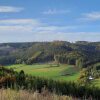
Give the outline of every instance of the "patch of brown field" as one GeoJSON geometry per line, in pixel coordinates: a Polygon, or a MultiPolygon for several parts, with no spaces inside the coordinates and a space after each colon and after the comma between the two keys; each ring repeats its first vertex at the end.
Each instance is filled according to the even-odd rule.
{"type": "Polygon", "coordinates": [[[46,90],[44,90],[40,93],[37,92],[39,91],[32,92],[24,90],[19,90],[19,91],[8,89],[0,89],[0,100],[2,100],[78,100],[74,98],[74,99],[73,98],[69,96],[57,95],[55,93],[51,93],[46,90]]]}

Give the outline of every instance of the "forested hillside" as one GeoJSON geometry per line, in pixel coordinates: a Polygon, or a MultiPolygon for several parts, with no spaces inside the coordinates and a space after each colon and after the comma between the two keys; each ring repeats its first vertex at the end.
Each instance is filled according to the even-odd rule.
{"type": "Polygon", "coordinates": [[[52,42],[42,42],[24,43],[1,43],[0,46],[0,63],[1,65],[12,64],[19,64],[23,63],[28,64],[41,63],[54,62],[54,61],[58,63],[73,64],[82,67],[90,66],[88,65],[94,64],[100,61],[100,42],[93,42],[79,41],[75,43],[72,43],[64,41],[54,41],[52,42]]]}

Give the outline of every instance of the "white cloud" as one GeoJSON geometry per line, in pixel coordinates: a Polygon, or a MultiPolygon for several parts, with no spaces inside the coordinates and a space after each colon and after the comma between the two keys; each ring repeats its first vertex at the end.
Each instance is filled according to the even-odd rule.
{"type": "Polygon", "coordinates": [[[91,13],[86,13],[82,14],[83,17],[78,20],[81,20],[86,21],[84,20],[88,21],[86,20],[95,21],[100,20],[100,12],[89,12],[91,13]]]}
{"type": "Polygon", "coordinates": [[[77,28],[74,26],[41,26],[36,28],[38,29],[36,30],[41,31],[51,31],[55,32],[59,31],[60,32],[70,30],[77,28]]]}
{"type": "Polygon", "coordinates": [[[14,31],[14,32],[18,31],[19,34],[21,31],[25,31],[26,33],[26,29],[28,33],[28,31],[31,32],[36,32],[34,33],[45,32],[45,31],[48,32],[46,31],[51,32],[59,32],[57,31],[62,32],[76,28],[76,26],[52,26],[46,25],[46,24],[39,21],[40,20],[32,19],[8,19],[4,20],[0,20],[0,34],[2,30],[4,33],[4,31],[7,32],[14,31]]]}
{"type": "Polygon", "coordinates": [[[5,20],[0,20],[0,25],[10,25],[8,26],[13,25],[28,25],[26,26],[30,25],[35,26],[39,26],[41,24],[40,21],[39,21],[35,19],[7,19],[5,20]]]}
{"type": "Polygon", "coordinates": [[[0,13],[6,13],[10,12],[8,13],[15,12],[20,12],[25,9],[20,7],[7,6],[0,6],[0,13]]]}
{"type": "Polygon", "coordinates": [[[32,32],[32,27],[26,26],[0,26],[0,33],[5,33],[9,34],[11,32],[14,34],[16,31],[19,35],[19,33],[24,32],[29,32],[27,33],[32,32]]]}
{"type": "Polygon", "coordinates": [[[35,19],[8,19],[4,20],[0,20],[0,33],[5,33],[3,34],[7,33],[8,34],[12,32],[13,34],[17,32],[17,34],[22,33],[27,33],[25,32],[30,33],[31,33],[35,31],[37,27],[39,27],[41,24],[41,22],[35,19]]]}
{"type": "Polygon", "coordinates": [[[42,12],[42,13],[46,15],[50,15],[61,14],[66,14],[70,12],[69,10],[61,10],[53,9],[49,9],[49,10],[42,12]]]}
{"type": "Polygon", "coordinates": [[[44,24],[41,22],[37,20],[33,19],[9,19],[7,20],[0,20],[0,42],[21,42],[38,41],[49,41],[58,40],[71,41],[82,40],[99,41],[100,39],[100,33],[94,32],[68,32],[68,31],[78,27],[74,26],[51,26],[44,24]]]}
{"type": "Polygon", "coordinates": [[[77,26],[50,26],[35,19],[8,19],[4,20],[0,20],[0,42],[20,42],[24,41],[22,42],[29,41],[45,41],[60,40],[71,41],[82,40],[86,40],[95,41],[100,40],[100,33],[98,32],[99,33],[95,32],[97,33],[90,32],[70,32],[70,30],[73,31],[72,30],[77,28],[77,26]]]}

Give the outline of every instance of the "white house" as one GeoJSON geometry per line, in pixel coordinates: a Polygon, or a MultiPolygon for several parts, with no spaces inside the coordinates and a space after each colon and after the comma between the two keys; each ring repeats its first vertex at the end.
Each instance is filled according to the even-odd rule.
{"type": "Polygon", "coordinates": [[[89,76],[89,80],[93,80],[93,77],[91,76],[89,76]]]}

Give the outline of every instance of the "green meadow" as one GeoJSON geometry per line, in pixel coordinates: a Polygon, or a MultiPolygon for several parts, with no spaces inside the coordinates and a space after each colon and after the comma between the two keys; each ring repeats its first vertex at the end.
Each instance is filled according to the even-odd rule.
{"type": "Polygon", "coordinates": [[[21,64],[18,64],[14,65],[10,65],[5,67],[10,68],[11,68],[15,70],[15,71],[19,71],[18,72],[22,70],[27,74],[34,76],[42,77],[56,80],[67,81],[76,81],[78,79],[79,75],[79,70],[73,65],[68,65],[64,64],[66,65],[61,65],[58,67],[54,65],[55,66],[51,66],[48,64],[39,64],[29,65],[21,64]]]}
{"type": "MultiPolygon", "coordinates": [[[[76,82],[79,77],[80,73],[79,69],[73,65],[61,64],[59,67],[55,65],[51,66],[50,64],[36,64],[30,65],[20,64],[16,64],[14,65],[9,65],[5,67],[10,68],[11,68],[18,72],[22,70],[27,74],[29,75],[41,77],[49,79],[57,80],[62,81],[72,81],[76,82]]],[[[98,87],[100,87],[100,79],[96,79],[92,81],[92,84],[98,87]]]]}

